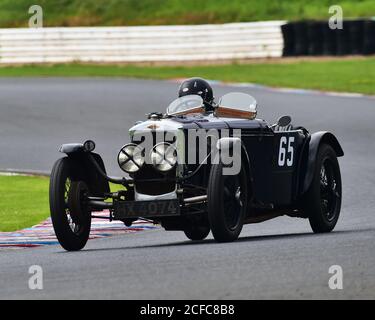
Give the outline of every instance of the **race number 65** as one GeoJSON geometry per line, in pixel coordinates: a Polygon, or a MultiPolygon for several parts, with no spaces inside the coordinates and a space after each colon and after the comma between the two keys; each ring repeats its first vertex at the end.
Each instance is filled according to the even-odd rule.
{"type": "Polygon", "coordinates": [[[278,161],[278,165],[281,167],[285,166],[285,164],[289,167],[293,166],[294,150],[293,144],[295,139],[294,137],[290,137],[283,136],[280,140],[279,154],[278,161]]]}

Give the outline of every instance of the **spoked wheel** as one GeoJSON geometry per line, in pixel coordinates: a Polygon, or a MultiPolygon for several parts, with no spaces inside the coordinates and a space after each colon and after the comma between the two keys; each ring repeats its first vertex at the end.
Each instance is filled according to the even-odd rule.
{"type": "Polygon", "coordinates": [[[320,175],[320,185],[321,205],[322,211],[328,221],[334,220],[336,216],[336,210],[338,202],[341,197],[341,190],[338,190],[338,184],[337,180],[332,163],[329,159],[325,159],[321,168],[320,175]]]}
{"type": "Polygon", "coordinates": [[[308,216],[313,231],[317,233],[328,232],[333,230],[338,220],[341,208],[342,189],[341,188],[341,177],[340,170],[335,151],[333,150],[331,146],[323,144],[320,148],[318,152],[314,178],[310,187],[306,195],[305,210],[308,216]]]}
{"type": "Polygon", "coordinates": [[[237,175],[223,175],[222,164],[212,165],[208,187],[208,214],[212,233],[215,239],[220,242],[227,242],[236,240],[241,232],[243,225],[243,221],[246,214],[247,206],[247,183],[246,176],[243,170],[237,175]]]}
{"type": "Polygon", "coordinates": [[[50,208],[52,221],[56,236],[59,242],[64,249],[68,251],[76,251],[82,249],[85,245],[89,237],[91,226],[91,214],[85,204],[84,200],[89,191],[87,185],[82,181],[76,181],[72,180],[72,165],[69,158],[62,158],[56,162],[51,173],[50,188],[50,208]]]}

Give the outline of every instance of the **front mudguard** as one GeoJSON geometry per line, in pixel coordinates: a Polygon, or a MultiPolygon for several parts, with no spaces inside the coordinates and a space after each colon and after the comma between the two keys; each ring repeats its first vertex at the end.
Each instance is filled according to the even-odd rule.
{"type": "Polygon", "coordinates": [[[236,143],[240,143],[241,149],[241,166],[244,166],[249,185],[248,186],[248,197],[249,201],[253,199],[254,195],[254,176],[252,170],[250,159],[249,155],[245,146],[245,145],[241,139],[237,137],[226,137],[219,139],[216,146],[218,150],[228,149],[233,148],[233,147],[236,143]]]}
{"type": "Polygon", "coordinates": [[[82,144],[66,144],[61,146],[59,151],[67,155],[72,166],[73,179],[79,181],[84,181],[89,188],[91,195],[101,197],[106,193],[110,193],[110,187],[108,181],[100,174],[95,166],[92,162],[89,157],[93,157],[96,162],[100,167],[104,173],[106,173],[105,166],[103,161],[100,155],[92,152],[86,152],[82,144]]]}
{"type": "Polygon", "coordinates": [[[301,170],[302,175],[301,180],[301,187],[300,194],[304,194],[309,188],[313,179],[315,170],[315,165],[318,151],[320,146],[324,143],[329,145],[333,148],[338,158],[344,156],[344,152],[340,144],[337,139],[332,133],[325,131],[321,131],[312,134],[308,139],[310,139],[306,145],[307,150],[304,150],[305,156],[305,166],[304,170],[301,170]]]}

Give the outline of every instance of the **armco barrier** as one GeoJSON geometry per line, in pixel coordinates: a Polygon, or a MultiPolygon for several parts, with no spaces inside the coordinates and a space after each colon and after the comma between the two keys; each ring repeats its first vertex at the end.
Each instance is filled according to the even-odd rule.
{"type": "Polygon", "coordinates": [[[375,53],[375,20],[346,20],[343,24],[343,29],[330,29],[328,25],[328,21],[311,21],[291,22],[281,26],[285,45],[283,51],[283,56],[325,55],[344,55],[371,54],[375,53]]]}
{"type": "Polygon", "coordinates": [[[81,62],[140,62],[206,60],[281,57],[284,44],[280,26],[284,24],[284,21],[269,21],[267,22],[235,23],[216,25],[170,26],[115,27],[98,27],[22,29],[0,29],[0,63],[51,63],[80,61],[81,62]]]}
{"type": "Polygon", "coordinates": [[[375,53],[375,21],[365,21],[364,25],[364,29],[363,48],[363,53],[366,54],[371,54],[375,53]]]}
{"type": "Polygon", "coordinates": [[[19,63],[54,63],[77,62],[164,62],[221,60],[280,57],[286,56],[367,54],[375,54],[375,20],[346,20],[344,24],[344,30],[331,30],[328,26],[328,21],[306,21],[294,22],[276,21],[241,23],[233,23],[218,25],[170,26],[120,27],[97,27],[20,29],[0,29],[0,64],[19,63]]]}

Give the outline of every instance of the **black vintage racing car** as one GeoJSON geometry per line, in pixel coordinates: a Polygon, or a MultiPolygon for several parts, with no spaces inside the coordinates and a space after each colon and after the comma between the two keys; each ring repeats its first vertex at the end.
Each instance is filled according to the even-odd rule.
{"type": "Polygon", "coordinates": [[[117,178],[108,176],[100,155],[94,153],[95,143],[89,140],[81,144],[64,144],[59,150],[67,156],[58,160],[53,167],[50,184],[50,210],[55,233],[62,247],[69,251],[82,249],[89,238],[91,219],[98,211],[108,212],[108,219],[123,221],[126,226],[131,226],[136,219],[144,218],[159,224],[167,230],[182,230],[190,240],[203,240],[211,231],[216,241],[227,242],[237,239],[244,224],[261,222],[282,215],[309,219],[313,231],[319,233],[333,231],[340,214],[342,188],[340,170],[337,158],[345,155],[334,134],[327,132],[310,133],[303,127],[292,126],[290,116],[283,116],[273,125],[269,125],[263,120],[256,118],[256,100],[245,93],[231,93],[222,97],[219,102],[214,104],[211,111],[205,110],[203,98],[198,95],[186,95],[172,102],[165,114],[150,113],[147,120],[139,122],[129,130],[131,142],[122,147],[118,155],[119,166],[127,173],[126,177],[117,178]],[[240,162],[239,170],[225,175],[223,169],[233,167],[233,163],[224,163],[217,155],[225,151],[240,162]],[[198,138],[188,140],[188,134],[200,131],[217,133],[208,135],[204,146],[191,147],[200,142],[198,138]],[[203,148],[207,150],[207,156],[195,162],[186,160],[194,149],[196,153],[203,148]],[[120,191],[110,192],[110,183],[121,185],[120,191]],[[146,135],[151,142],[149,151],[144,145],[146,135]],[[216,150],[215,162],[213,155],[216,150]]]}

